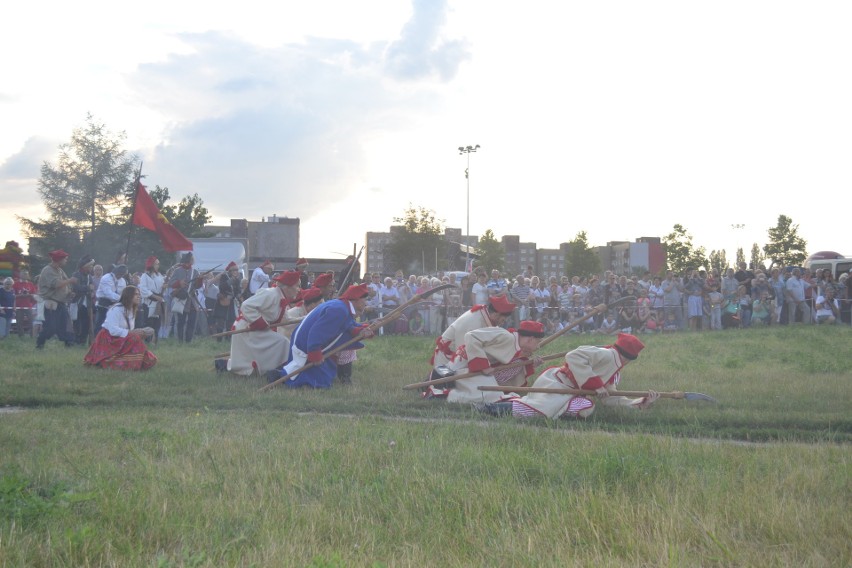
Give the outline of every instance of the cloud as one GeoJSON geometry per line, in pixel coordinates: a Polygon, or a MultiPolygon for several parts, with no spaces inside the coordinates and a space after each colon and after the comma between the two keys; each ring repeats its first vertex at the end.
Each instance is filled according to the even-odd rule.
{"type": "Polygon", "coordinates": [[[470,49],[466,42],[456,40],[441,42],[439,35],[442,26],[446,19],[446,1],[414,0],[413,4],[414,10],[412,17],[404,27],[400,38],[388,47],[386,55],[386,67],[390,75],[398,79],[423,79],[436,74],[444,81],[449,81],[455,76],[460,64],[470,57],[470,49]]]}
{"type": "Polygon", "coordinates": [[[161,62],[144,65],[132,77],[133,88],[141,103],[167,117],[172,125],[144,164],[149,183],[169,187],[175,197],[198,192],[214,215],[257,217],[259,203],[277,210],[263,212],[307,218],[354,189],[353,184],[366,178],[365,144],[385,133],[403,128],[415,118],[429,114],[439,103],[434,93],[436,83],[427,80],[413,88],[395,88],[394,78],[450,76],[465,53],[460,44],[447,43],[432,49],[446,7],[418,3],[399,41],[390,46],[380,43],[362,45],[346,40],[310,38],[301,43],[269,48],[254,46],[238,38],[215,32],[180,36],[190,49],[161,62]]]}
{"type": "Polygon", "coordinates": [[[25,143],[21,150],[7,158],[0,166],[0,200],[6,207],[19,207],[32,205],[42,165],[46,161],[54,161],[57,156],[59,142],[40,137],[31,137],[25,143]]]}

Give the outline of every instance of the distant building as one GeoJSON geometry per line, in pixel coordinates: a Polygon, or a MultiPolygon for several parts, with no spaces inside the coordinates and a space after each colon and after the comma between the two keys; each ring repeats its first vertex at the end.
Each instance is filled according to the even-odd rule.
{"type": "MultiPolygon", "coordinates": [[[[609,270],[625,275],[649,271],[655,275],[665,269],[665,254],[659,237],[639,237],[635,242],[623,241],[610,241],[605,246],[591,247],[600,259],[602,270],[609,270]]],[[[570,248],[570,243],[560,243],[558,248],[539,248],[536,242],[521,242],[519,235],[503,235],[500,240],[504,250],[504,276],[512,277],[525,272],[528,266],[532,266],[532,272],[544,278],[574,275],[565,273],[565,259],[570,248]]],[[[366,271],[393,274],[399,267],[392,266],[384,251],[386,245],[392,240],[394,232],[403,229],[399,226],[392,226],[389,232],[368,232],[366,236],[366,271]]],[[[466,256],[465,239],[460,229],[446,228],[444,238],[448,244],[446,257],[441,264],[451,270],[463,270],[466,256]]],[[[435,273],[436,258],[425,255],[415,267],[402,267],[404,271],[417,274],[435,273]]],[[[477,258],[475,251],[479,240],[478,236],[469,236],[471,258],[477,258]]]]}

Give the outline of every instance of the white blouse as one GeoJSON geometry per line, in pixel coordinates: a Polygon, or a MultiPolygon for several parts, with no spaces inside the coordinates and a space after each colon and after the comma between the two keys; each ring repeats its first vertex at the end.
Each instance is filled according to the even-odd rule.
{"type": "Polygon", "coordinates": [[[135,328],[135,314],[129,314],[122,304],[115,304],[108,309],[106,317],[102,327],[107,330],[109,334],[115,337],[125,337],[135,328]]]}

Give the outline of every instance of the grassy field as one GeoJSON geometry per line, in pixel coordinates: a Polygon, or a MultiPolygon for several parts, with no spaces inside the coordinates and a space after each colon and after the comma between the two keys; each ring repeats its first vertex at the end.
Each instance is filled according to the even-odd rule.
{"type": "MultiPolygon", "coordinates": [[[[84,369],[81,350],[67,350],[55,341],[38,354],[32,342],[11,338],[0,342],[0,403],[25,410],[0,413],[0,566],[748,566],[851,566],[850,465],[852,442],[851,329],[802,327],[646,337],[643,357],[625,370],[622,388],[700,391],[718,398],[719,404],[662,400],[648,413],[601,407],[589,421],[521,421],[481,416],[467,408],[424,399],[399,387],[426,378],[430,339],[384,336],[370,342],[355,365],[354,385],[322,392],[277,390],[258,394],[262,381],[215,374],[211,360],[224,347],[204,339],[185,347],[164,341],[157,350],[159,365],[143,375],[84,369]]],[[[549,345],[544,355],[607,339],[587,336],[561,339],[549,345]]]]}

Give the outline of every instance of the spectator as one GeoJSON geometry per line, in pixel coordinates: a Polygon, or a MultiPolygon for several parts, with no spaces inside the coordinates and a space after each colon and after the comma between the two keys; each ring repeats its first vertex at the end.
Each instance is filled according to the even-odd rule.
{"type": "Polygon", "coordinates": [[[544,311],[548,307],[550,298],[550,291],[545,287],[545,283],[537,276],[532,277],[532,290],[533,300],[535,303],[535,314],[533,314],[533,320],[539,320],[544,315],[544,311]]]}
{"type": "Polygon", "coordinates": [[[805,295],[805,284],[801,278],[801,272],[799,268],[794,268],[790,276],[786,282],[785,296],[787,307],[787,314],[789,323],[794,324],[798,322],[805,323],[810,323],[810,310],[806,302],[805,295]]]}
{"type": "Polygon", "coordinates": [[[680,277],[676,276],[671,270],[667,271],[666,279],[662,282],[667,323],[671,318],[667,317],[669,313],[673,314],[675,323],[680,330],[683,326],[682,296],[684,289],[680,277]]]}
{"type": "Polygon", "coordinates": [[[665,303],[664,298],[664,292],[662,286],[662,279],[658,276],[653,278],[648,290],[648,296],[652,303],[652,308],[655,313],[662,316],[664,312],[664,307],[665,303]]]}
{"type": "Polygon", "coordinates": [[[510,294],[510,300],[516,304],[517,308],[515,318],[518,323],[529,319],[530,310],[529,301],[531,293],[530,286],[526,285],[525,277],[520,273],[516,278],[516,283],[512,288],[510,294]]]}
{"type": "Polygon", "coordinates": [[[817,297],[816,302],[816,324],[834,324],[840,322],[840,307],[839,303],[835,297],[834,286],[826,287],[824,294],[817,297]]]}
{"type": "Polygon", "coordinates": [[[13,288],[16,295],[15,302],[15,314],[18,336],[22,338],[24,334],[32,335],[35,315],[37,287],[30,279],[29,271],[21,269],[18,280],[14,282],[13,288]]]}
{"type": "MultiPolygon", "coordinates": [[[[760,297],[753,301],[751,316],[751,322],[769,326],[773,318],[774,312],[774,308],[771,303],[770,294],[768,290],[762,290],[760,297]]],[[[753,290],[756,290],[753,285],[753,290]]]]}
{"type": "Polygon", "coordinates": [[[615,316],[612,311],[607,311],[607,312],[598,330],[597,329],[598,333],[605,334],[615,334],[618,330],[618,322],[615,316]]]}
{"type": "Polygon", "coordinates": [[[743,284],[738,288],[737,295],[737,300],[739,304],[740,327],[747,328],[751,326],[752,310],[753,303],[750,294],[747,293],[747,287],[743,284]]]}
{"type": "Polygon", "coordinates": [[[0,340],[4,339],[9,335],[15,311],[15,303],[14,282],[11,277],[6,277],[3,281],[2,289],[0,287],[0,340]]]}
{"type": "Polygon", "coordinates": [[[461,293],[461,302],[463,310],[469,309],[473,304],[473,297],[471,287],[471,280],[468,274],[462,277],[460,281],[461,293]]]}
{"type": "Polygon", "coordinates": [[[477,275],[477,282],[472,285],[472,300],[475,305],[483,305],[487,303],[490,296],[487,283],[487,276],[483,271],[477,275]]]}
{"type": "Polygon", "coordinates": [[[775,303],[774,308],[774,321],[778,324],[787,323],[786,318],[786,283],[783,275],[783,271],[777,267],[772,269],[771,274],[770,285],[773,291],[775,303]]]}
{"type": "Polygon", "coordinates": [[[720,283],[715,283],[711,291],[707,295],[707,302],[709,305],[710,325],[710,329],[715,330],[722,330],[722,303],[724,298],[720,290],[720,283]]]}
{"type": "Polygon", "coordinates": [[[739,285],[744,285],[746,288],[746,295],[751,295],[751,284],[754,277],[754,273],[748,269],[745,262],[741,262],[738,264],[739,270],[733,275],[739,285]]]}
{"type": "Polygon", "coordinates": [[[725,299],[732,299],[735,297],[737,289],[739,285],[732,268],[728,268],[722,279],[721,293],[725,299]]]}
{"type": "Polygon", "coordinates": [[[496,295],[506,295],[507,293],[508,283],[501,275],[499,270],[493,269],[491,272],[491,279],[487,283],[488,294],[491,298],[496,295]]]}
{"type": "MultiPolygon", "coordinates": [[[[382,294],[381,296],[382,284],[381,275],[377,272],[370,274],[369,282],[367,283],[368,297],[363,314],[364,319],[374,319],[381,317],[382,301],[382,294]]],[[[382,333],[382,328],[379,332],[382,333]]]]}
{"type": "MultiPolygon", "coordinates": [[[[721,308],[722,312],[721,319],[723,329],[739,328],[740,324],[739,309],[740,305],[737,293],[733,298],[723,297],[721,308]]],[[[744,292],[744,287],[741,288],[744,292]]]]}

